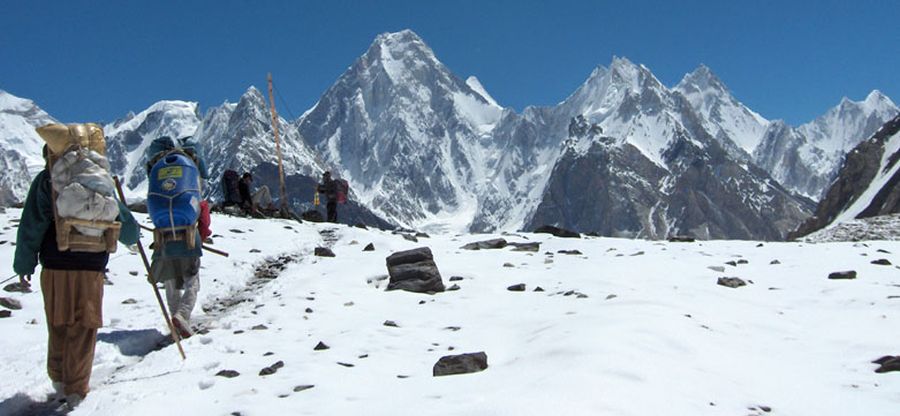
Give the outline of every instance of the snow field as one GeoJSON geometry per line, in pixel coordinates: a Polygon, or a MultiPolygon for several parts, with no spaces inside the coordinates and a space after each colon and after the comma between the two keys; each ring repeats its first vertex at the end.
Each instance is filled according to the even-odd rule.
{"type": "MultiPolygon", "coordinates": [[[[880,257],[900,264],[900,242],[838,243],[764,243],[737,241],[674,243],[604,238],[562,239],[540,234],[433,236],[414,243],[387,232],[335,225],[213,216],[215,247],[231,252],[229,259],[206,253],[201,274],[201,295],[193,321],[210,329],[183,342],[188,359],[182,362],[173,346],[151,351],[167,333],[138,257],[121,248],[112,258],[104,302],[104,323],[97,346],[91,393],[73,415],[154,415],[160,412],[203,415],[329,414],[530,415],[757,414],[748,407],[770,406],[774,415],[894,415],[900,403],[900,379],[894,373],[874,374],[873,358],[900,353],[895,338],[900,300],[900,275],[896,267],[869,264],[880,257]],[[384,291],[385,259],[392,252],[422,246],[431,247],[446,285],[458,284],[462,289],[434,295],[384,291]],[[431,367],[442,355],[486,351],[490,367],[481,373],[434,378],[431,367]],[[461,251],[461,245],[494,237],[543,243],[538,253],[499,250],[461,251]],[[278,278],[257,287],[252,272],[269,257],[299,252],[298,261],[287,265],[278,278]],[[201,309],[241,295],[252,298],[222,312],[201,309]],[[828,281],[829,272],[853,269],[860,274],[855,281],[828,281]],[[742,277],[749,285],[735,289],[716,285],[717,277],[742,277]],[[313,257],[313,247],[331,245],[336,258],[313,257]],[[258,376],[259,370],[281,360],[285,364],[274,375],[258,376]],[[230,379],[214,375],[223,369],[239,371],[240,376],[230,379]],[[526,292],[508,292],[507,286],[525,282],[526,292]],[[320,340],[332,348],[322,351],[312,350],[320,340]],[[580,250],[582,255],[559,254],[558,250],[580,250]],[[294,392],[301,385],[316,385],[312,389],[294,392]],[[361,251],[371,241],[377,251],[361,251]],[[390,319],[399,327],[383,326],[390,319]]],[[[11,397],[42,401],[51,389],[45,374],[46,332],[40,294],[4,294],[19,299],[25,307],[0,323],[5,358],[0,366],[0,413],[11,410],[11,397]]],[[[0,240],[14,241],[16,210],[7,210],[0,240]]],[[[0,244],[0,258],[11,264],[13,246],[0,244]]]]}

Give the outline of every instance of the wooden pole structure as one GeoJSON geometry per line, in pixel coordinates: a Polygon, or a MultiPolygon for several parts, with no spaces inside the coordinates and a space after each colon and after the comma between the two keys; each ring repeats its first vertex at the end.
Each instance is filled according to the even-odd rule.
{"type": "MultiPolygon", "coordinates": [[[[180,337],[174,327],[167,310],[164,304],[156,284],[151,282],[155,295],[168,327],[169,327],[171,336],[177,346],[177,348],[183,360],[186,359],[186,356],[180,342],[180,337]]],[[[142,244],[139,237],[137,244],[143,263],[147,272],[148,276],[151,274],[151,268],[142,244]]],[[[117,175],[113,177],[121,203],[126,205],[124,193],[117,175]]]]}
{"type": "Polygon", "coordinates": [[[273,130],[276,147],[276,151],[278,159],[278,168],[280,184],[280,202],[282,214],[287,214],[287,201],[285,183],[282,160],[282,154],[280,148],[280,139],[278,125],[278,119],[275,107],[272,77],[271,73],[268,73],[268,89],[273,130]]]}

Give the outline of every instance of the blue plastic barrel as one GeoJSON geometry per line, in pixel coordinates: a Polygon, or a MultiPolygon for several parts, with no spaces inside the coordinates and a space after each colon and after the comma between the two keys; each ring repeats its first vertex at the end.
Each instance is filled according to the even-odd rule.
{"type": "Polygon", "coordinates": [[[191,226],[197,222],[200,212],[200,175],[197,167],[191,159],[183,153],[173,152],[162,158],[153,165],[149,175],[149,185],[147,201],[148,212],[154,224],[157,229],[191,226]]]}

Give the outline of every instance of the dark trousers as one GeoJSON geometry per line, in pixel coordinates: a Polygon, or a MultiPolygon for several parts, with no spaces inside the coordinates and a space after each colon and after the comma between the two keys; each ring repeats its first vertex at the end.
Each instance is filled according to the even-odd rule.
{"type": "Polygon", "coordinates": [[[337,201],[328,201],[326,205],[327,211],[327,222],[338,223],[337,214],[337,201]]]}

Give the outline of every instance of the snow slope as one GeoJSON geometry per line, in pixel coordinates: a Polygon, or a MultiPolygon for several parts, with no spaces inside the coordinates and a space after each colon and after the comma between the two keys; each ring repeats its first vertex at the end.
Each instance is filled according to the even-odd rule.
{"type": "MultiPolygon", "coordinates": [[[[869,264],[878,257],[900,263],[900,249],[900,242],[802,244],[725,241],[671,243],[605,238],[563,239],[537,234],[505,235],[506,240],[542,242],[538,254],[502,250],[460,251],[462,244],[501,235],[436,236],[413,243],[397,235],[342,226],[213,216],[216,247],[231,252],[231,258],[204,255],[201,296],[194,318],[209,329],[183,342],[188,359],[181,361],[173,345],[154,352],[151,347],[166,333],[153,296],[142,276],[140,259],[124,250],[112,255],[104,303],[104,324],[97,347],[91,393],[73,415],[241,414],[246,415],[426,414],[431,415],[762,415],[761,405],[783,415],[894,415],[900,406],[900,376],[875,373],[871,360],[900,352],[892,335],[900,323],[898,311],[900,275],[895,267],[869,264]],[[385,259],[391,252],[419,246],[430,246],[446,284],[450,276],[461,276],[460,290],[433,295],[384,291],[385,259]],[[489,367],[482,373],[432,378],[432,365],[443,355],[479,351],[487,352],[489,367]],[[298,256],[273,281],[253,281],[254,270],[269,258],[284,254],[298,256]],[[753,282],[737,290],[715,285],[717,277],[736,276],[753,282]],[[831,271],[858,270],[858,280],[835,281],[825,278],[831,271]],[[312,257],[314,246],[331,246],[337,258],[312,257]],[[285,366],[272,375],[258,376],[259,370],[282,360],[285,366]],[[507,286],[525,282],[527,292],[509,292],[507,286]],[[241,373],[232,379],[215,376],[223,369],[241,373]],[[324,351],[312,350],[320,340],[332,348],[324,351]],[[557,254],[557,250],[580,250],[578,255],[557,254]],[[361,251],[371,241],[377,251],[361,251]],[[396,321],[398,327],[383,326],[386,320],[396,321]]],[[[0,344],[5,355],[0,365],[0,413],[16,415],[51,391],[44,369],[46,339],[41,294],[3,294],[20,300],[25,308],[0,321],[0,344]]],[[[9,265],[14,248],[0,243],[0,258],[9,265]]],[[[12,208],[0,216],[7,225],[20,214],[12,208]]],[[[0,238],[11,241],[16,228],[7,226],[0,238]]]]}

